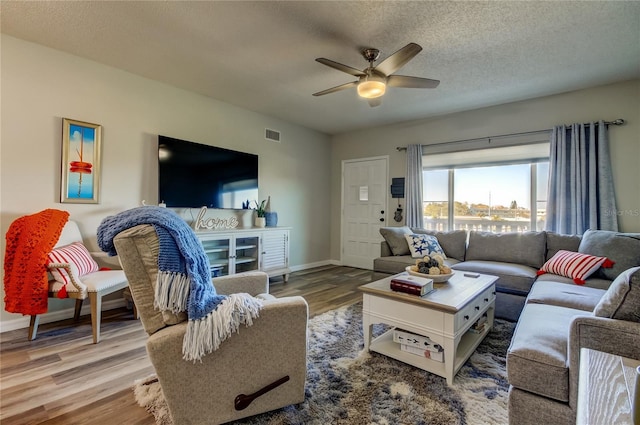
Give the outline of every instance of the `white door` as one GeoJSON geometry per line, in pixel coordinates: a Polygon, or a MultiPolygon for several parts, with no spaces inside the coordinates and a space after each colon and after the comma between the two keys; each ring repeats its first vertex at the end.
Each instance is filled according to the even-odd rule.
{"type": "Polygon", "coordinates": [[[373,269],[373,259],[380,256],[380,244],[382,237],[379,232],[380,227],[386,226],[388,181],[388,157],[379,157],[356,160],[343,160],[342,211],[342,256],[341,260],[343,265],[367,269],[373,269]]]}

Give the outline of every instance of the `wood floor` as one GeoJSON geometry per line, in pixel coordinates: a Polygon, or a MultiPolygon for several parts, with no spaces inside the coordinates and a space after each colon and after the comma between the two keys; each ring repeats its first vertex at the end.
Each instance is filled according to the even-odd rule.
{"type": "MultiPolygon", "coordinates": [[[[27,330],[23,329],[0,334],[0,421],[2,425],[52,424],[79,425],[87,424],[154,425],[153,417],[135,403],[131,387],[134,380],[146,377],[154,372],[145,350],[146,335],[139,321],[134,319],[131,312],[123,308],[103,312],[100,344],[92,344],[90,316],[83,316],[78,324],[70,320],[40,325],[36,341],[27,341],[27,330]]],[[[337,266],[327,266],[291,273],[288,284],[277,278],[271,281],[270,292],[277,297],[302,295],[308,302],[311,316],[360,301],[363,297],[357,286],[388,276],[367,270],[337,266]]]]}

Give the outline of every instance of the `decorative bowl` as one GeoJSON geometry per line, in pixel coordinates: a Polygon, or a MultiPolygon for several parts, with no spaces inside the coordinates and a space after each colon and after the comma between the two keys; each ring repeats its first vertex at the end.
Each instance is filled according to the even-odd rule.
{"type": "Polygon", "coordinates": [[[413,271],[411,268],[413,266],[407,266],[405,270],[410,274],[415,276],[428,278],[433,280],[434,283],[442,283],[447,281],[452,277],[454,273],[434,275],[429,274],[425,274],[413,271]]]}

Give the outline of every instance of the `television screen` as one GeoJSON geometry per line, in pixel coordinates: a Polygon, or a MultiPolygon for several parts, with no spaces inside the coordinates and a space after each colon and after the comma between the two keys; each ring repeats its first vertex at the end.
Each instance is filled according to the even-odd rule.
{"type": "Polygon", "coordinates": [[[250,201],[253,205],[253,201],[258,199],[258,155],[245,153],[158,135],[159,192],[159,201],[164,203],[169,207],[183,208],[188,207],[195,208],[199,207],[241,209],[243,202],[250,201]]]}

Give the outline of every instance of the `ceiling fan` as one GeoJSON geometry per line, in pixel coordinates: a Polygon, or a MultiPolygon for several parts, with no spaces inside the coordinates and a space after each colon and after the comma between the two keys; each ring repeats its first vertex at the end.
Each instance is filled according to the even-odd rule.
{"type": "Polygon", "coordinates": [[[398,75],[392,75],[420,52],[423,48],[415,43],[409,43],[374,67],[374,62],[378,60],[381,51],[372,47],[362,50],[363,57],[369,62],[369,66],[362,71],[357,69],[325,58],[317,58],[316,61],[330,67],[354,76],[358,77],[358,81],[354,81],[321,91],[313,94],[313,96],[321,96],[353,87],[357,87],[358,94],[362,97],[367,99],[371,107],[379,106],[382,102],[382,97],[385,93],[386,87],[419,88],[436,88],[441,81],[431,79],[398,75]]]}

